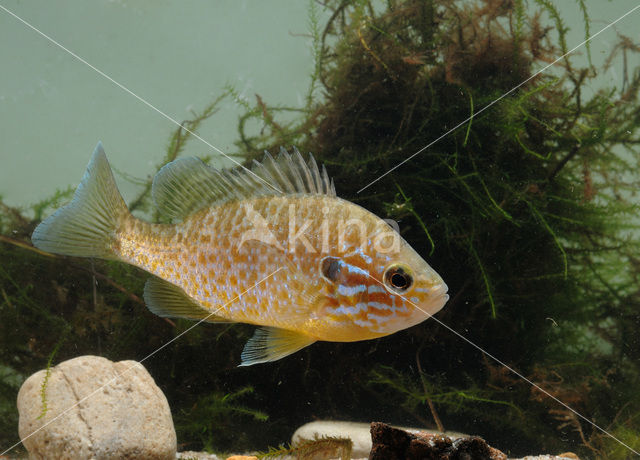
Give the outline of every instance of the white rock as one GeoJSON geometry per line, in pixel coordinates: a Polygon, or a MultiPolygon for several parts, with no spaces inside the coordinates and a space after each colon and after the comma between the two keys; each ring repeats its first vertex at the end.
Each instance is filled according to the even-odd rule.
{"type": "Polygon", "coordinates": [[[176,454],[176,459],[187,460],[224,460],[217,456],[217,455],[206,452],[200,451],[183,451],[176,454]]]}
{"type": "MultiPolygon", "coordinates": [[[[335,437],[350,438],[353,443],[352,458],[368,458],[372,445],[369,423],[362,423],[339,421],[315,421],[306,424],[297,429],[292,437],[292,444],[295,445],[302,439],[311,439],[330,436],[335,437]]],[[[406,431],[415,432],[441,433],[436,431],[417,428],[397,427],[406,431]]],[[[443,433],[453,439],[467,436],[460,433],[446,431],[448,432],[443,433]]]]}
{"type": "Polygon", "coordinates": [[[569,454],[551,455],[528,456],[517,459],[509,459],[512,460],[572,460],[579,459],[576,454],[568,453],[569,454]]]}
{"type": "Polygon", "coordinates": [[[174,459],[176,455],[176,436],[168,403],[164,395],[144,367],[135,361],[123,361],[114,363],[104,358],[95,356],[82,356],[64,362],[52,368],[46,386],[46,413],[41,418],[42,410],[41,390],[46,371],[42,370],[32,375],[23,384],[18,394],[19,434],[32,459],[96,459],[119,458],[154,459],[174,459]]]}

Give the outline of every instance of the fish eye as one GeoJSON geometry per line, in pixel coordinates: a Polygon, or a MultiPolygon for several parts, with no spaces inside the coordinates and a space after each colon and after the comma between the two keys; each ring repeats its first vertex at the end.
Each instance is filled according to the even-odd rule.
{"type": "Polygon", "coordinates": [[[392,265],[384,272],[384,283],[387,288],[396,293],[401,294],[409,290],[413,283],[413,278],[409,269],[400,265],[392,265]]]}
{"type": "Polygon", "coordinates": [[[323,277],[332,282],[337,281],[339,276],[341,267],[341,263],[340,259],[331,256],[327,256],[322,259],[320,265],[320,271],[323,277]]]}

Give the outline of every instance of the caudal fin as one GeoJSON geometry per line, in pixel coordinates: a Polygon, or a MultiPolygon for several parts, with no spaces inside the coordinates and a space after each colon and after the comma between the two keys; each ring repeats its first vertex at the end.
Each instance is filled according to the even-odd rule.
{"type": "Polygon", "coordinates": [[[129,216],[129,212],[119,192],[101,143],[98,142],[82,180],[76,190],[72,201],[39,224],[34,231],[31,238],[34,246],[48,252],[72,256],[108,258],[114,257],[112,246],[116,230],[122,221],[129,216]]]}

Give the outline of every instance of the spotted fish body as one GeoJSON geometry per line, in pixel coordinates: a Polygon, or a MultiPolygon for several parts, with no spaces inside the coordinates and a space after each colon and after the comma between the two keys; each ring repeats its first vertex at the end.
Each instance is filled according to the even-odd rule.
{"type": "Polygon", "coordinates": [[[243,366],[278,359],[318,340],[347,342],[381,337],[419,323],[442,308],[447,299],[444,281],[385,221],[357,205],[337,197],[324,169],[320,172],[312,158],[306,164],[298,152],[291,156],[283,152],[276,160],[268,156],[251,170],[217,171],[194,158],[178,160],[165,166],[154,179],[153,194],[156,203],[173,224],[151,224],[131,216],[117,190],[100,143],[72,202],[44,221],[31,237],[37,247],[52,252],[73,255],[114,258],[137,266],[156,276],[146,284],[144,298],[150,310],[162,316],[178,316],[195,320],[243,322],[262,326],[244,348],[243,366]]]}

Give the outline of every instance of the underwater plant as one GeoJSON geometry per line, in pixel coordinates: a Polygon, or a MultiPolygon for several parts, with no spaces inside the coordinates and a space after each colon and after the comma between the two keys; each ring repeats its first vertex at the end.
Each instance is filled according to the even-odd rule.
{"type": "Polygon", "coordinates": [[[224,394],[217,392],[202,395],[195,401],[190,409],[180,409],[175,418],[178,439],[190,439],[197,438],[201,447],[206,450],[220,452],[232,445],[237,445],[241,442],[251,442],[243,432],[242,425],[248,419],[252,419],[258,422],[266,422],[269,418],[267,414],[247,407],[237,402],[255,391],[252,387],[247,386],[240,389],[224,394]]]}
{"type": "MultiPolygon", "coordinates": [[[[320,35],[318,75],[325,97],[306,107],[303,119],[286,125],[277,123],[278,106],[272,112],[261,99],[250,114],[264,123],[259,134],[242,133],[239,148],[255,152],[291,141],[332,167],[338,191],[361,205],[401,222],[402,233],[445,277],[453,297],[437,318],[544,387],[550,373],[562,382],[548,391],[597,424],[614,432],[639,433],[640,400],[628,390],[640,375],[636,358],[639,341],[633,326],[639,308],[637,255],[640,248],[638,226],[640,70],[625,67],[621,87],[592,90],[591,82],[621,56],[626,58],[640,48],[623,36],[602,69],[577,67],[568,52],[565,24],[551,1],[530,2],[541,10],[531,14],[527,2],[475,1],[388,1],[384,10],[368,1],[329,2],[333,15],[320,35]],[[564,56],[550,73],[536,73],[559,56],[564,56]],[[601,394],[610,394],[609,404],[602,404],[601,394]]],[[[554,429],[591,454],[609,455],[603,441],[611,438],[503,369],[487,365],[482,354],[464,344],[443,325],[432,324],[407,331],[407,337],[384,343],[389,358],[375,364],[371,382],[378,381],[380,369],[412,368],[411,359],[396,360],[421,349],[426,376],[436,388],[420,397],[443,395],[452,389],[480,388],[485,398],[523,411],[527,416],[503,426],[504,412],[485,409],[486,436],[519,452],[525,444],[536,444],[542,449],[560,448],[554,429]]],[[[478,433],[477,415],[462,414],[447,401],[436,402],[445,425],[478,433]]],[[[405,400],[407,379],[396,375],[396,399],[387,393],[377,400],[395,414],[387,402],[405,400]]],[[[367,367],[345,358],[333,371],[343,379],[351,367],[367,367]]],[[[424,372],[417,372],[413,386],[426,377],[424,372]]],[[[587,37],[590,22],[583,2],[587,37]]],[[[464,408],[471,411],[475,404],[470,397],[464,408]]],[[[362,390],[351,390],[355,400],[362,390]]]]}
{"type": "Polygon", "coordinates": [[[295,458],[301,460],[310,460],[331,459],[350,460],[353,444],[352,439],[329,436],[324,436],[311,439],[299,439],[295,445],[283,445],[276,448],[271,447],[265,452],[260,452],[256,455],[260,460],[264,459],[295,458]]]}

